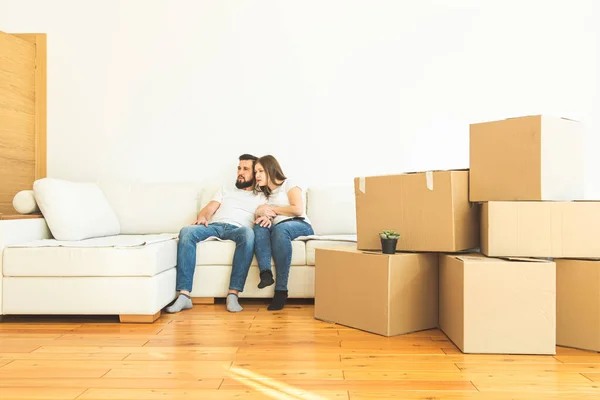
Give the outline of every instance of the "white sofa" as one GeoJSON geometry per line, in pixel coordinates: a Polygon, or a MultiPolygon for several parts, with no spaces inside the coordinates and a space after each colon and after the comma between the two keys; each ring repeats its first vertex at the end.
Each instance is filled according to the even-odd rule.
{"type": "MultiPolygon", "coordinates": [[[[160,314],[161,310],[175,298],[177,235],[180,229],[194,221],[199,210],[206,205],[215,191],[215,187],[199,188],[195,183],[149,183],[103,182],[89,183],[83,194],[71,196],[69,183],[75,188],[86,184],[72,183],[45,178],[42,182],[47,190],[57,184],[63,193],[42,196],[40,192],[26,191],[15,196],[15,209],[22,213],[33,212],[39,207],[45,218],[0,221],[0,305],[1,315],[30,314],[102,314],[119,315],[122,322],[153,322],[160,314]],[[52,232],[69,237],[85,231],[94,238],[56,240],[52,232]],[[94,232],[103,230],[111,235],[99,235],[94,232]],[[75,221],[77,216],[83,218],[84,223],[75,221]]],[[[344,246],[356,247],[356,230],[354,190],[352,186],[310,187],[306,193],[306,211],[313,225],[315,236],[294,241],[289,286],[289,298],[313,298],[315,249],[323,247],[344,246]]],[[[226,296],[235,246],[233,242],[210,239],[198,244],[196,269],[192,297],[206,302],[226,296]]],[[[254,258],[245,287],[240,297],[273,297],[274,285],[264,289],[256,288],[259,281],[258,267],[254,258]]]]}

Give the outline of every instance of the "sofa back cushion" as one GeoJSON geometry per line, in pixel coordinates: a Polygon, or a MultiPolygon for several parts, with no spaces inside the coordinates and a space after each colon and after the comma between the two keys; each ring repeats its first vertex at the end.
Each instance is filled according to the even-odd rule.
{"type": "Polygon", "coordinates": [[[182,183],[178,182],[172,183],[156,183],[113,181],[100,181],[99,183],[119,220],[122,234],[145,234],[178,233],[181,228],[194,222],[197,216],[198,186],[193,183],[182,183]]]}
{"type": "Polygon", "coordinates": [[[311,222],[315,235],[351,235],[356,234],[356,222],[355,195],[353,186],[332,186],[320,187],[309,187],[307,195],[307,215],[311,222]]]}
{"type": "Polygon", "coordinates": [[[217,192],[221,187],[217,185],[207,185],[201,189],[198,193],[198,199],[197,210],[198,212],[208,204],[212,199],[217,192]]]}
{"type": "Polygon", "coordinates": [[[52,178],[44,178],[34,182],[33,189],[38,207],[42,213],[54,238],[60,240],[72,241],[105,236],[117,235],[121,232],[118,218],[98,184],[92,183],[73,182],[52,178]]]}

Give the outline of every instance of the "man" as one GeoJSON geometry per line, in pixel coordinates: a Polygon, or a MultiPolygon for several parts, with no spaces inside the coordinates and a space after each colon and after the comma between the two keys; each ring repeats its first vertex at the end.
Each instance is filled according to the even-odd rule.
{"type": "Polygon", "coordinates": [[[169,313],[175,313],[185,309],[192,308],[191,293],[196,261],[196,247],[198,243],[210,237],[216,237],[223,240],[233,240],[236,244],[236,248],[234,253],[229,291],[226,299],[227,310],[231,312],[238,312],[243,310],[238,301],[238,293],[243,290],[249,269],[254,253],[254,237],[253,224],[255,220],[255,210],[262,204],[266,203],[266,199],[262,193],[256,194],[253,189],[255,184],[254,173],[254,167],[257,157],[245,153],[239,159],[235,188],[221,188],[207,205],[200,211],[194,224],[181,229],[179,236],[177,260],[177,275],[176,288],[179,292],[179,296],[173,304],[164,310],[169,313]]]}

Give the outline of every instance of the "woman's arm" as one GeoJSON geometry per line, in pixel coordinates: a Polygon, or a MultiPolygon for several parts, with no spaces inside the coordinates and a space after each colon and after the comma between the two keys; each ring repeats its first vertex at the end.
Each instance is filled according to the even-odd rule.
{"type": "Polygon", "coordinates": [[[303,215],[304,211],[303,203],[302,198],[302,192],[300,188],[296,186],[288,191],[288,199],[291,206],[279,207],[275,206],[271,206],[271,208],[277,215],[290,216],[299,216],[303,215]]]}

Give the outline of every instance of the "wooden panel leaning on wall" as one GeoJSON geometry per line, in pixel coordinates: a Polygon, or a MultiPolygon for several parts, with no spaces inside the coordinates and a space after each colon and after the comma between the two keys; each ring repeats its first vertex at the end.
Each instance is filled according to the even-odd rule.
{"type": "Polygon", "coordinates": [[[0,213],[15,214],[12,204],[13,197],[18,191],[32,188],[33,181],[46,176],[46,34],[8,34],[0,31],[0,213]]]}

